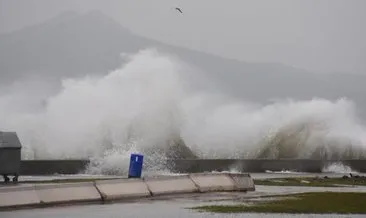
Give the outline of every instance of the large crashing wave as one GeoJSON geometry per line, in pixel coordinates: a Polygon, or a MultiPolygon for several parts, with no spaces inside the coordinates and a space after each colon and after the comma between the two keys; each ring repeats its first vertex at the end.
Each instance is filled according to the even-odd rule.
{"type": "Polygon", "coordinates": [[[366,137],[365,127],[358,123],[353,103],[346,99],[340,99],[334,102],[322,99],[306,101],[283,100],[266,106],[232,99],[228,96],[215,94],[208,89],[194,87],[192,84],[204,85],[210,81],[191,68],[170,56],[160,54],[155,50],[148,49],[128,57],[128,61],[120,68],[102,77],[89,77],[65,80],[59,93],[48,98],[44,109],[38,112],[19,108],[18,102],[29,96],[9,94],[0,96],[0,129],[5,130],[17,131],[23,144],[23,159],[75,158],[87,158],[91,160],[90,171],[96,173],[125,173],[130,153],[135,152],[145,153],[146,165],[150,170],[164,167],[166,158],[198,157],[207,158],[352,158],[365,157],[366,137]]]}

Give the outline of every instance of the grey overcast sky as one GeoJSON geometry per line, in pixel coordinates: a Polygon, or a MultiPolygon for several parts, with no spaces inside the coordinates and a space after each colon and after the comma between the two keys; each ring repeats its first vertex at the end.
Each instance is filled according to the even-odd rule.
{"type": "Polygon", "coordinates": [[[0,0],[0,33],[8,32],[49,19],[64,11],[73,10],[79,12],[86,12],[92,10],[99,10],[110,16],[135,33],[168,43],[246,61],[265,62],[277,62],[314,71],[325,72],[335,71],[339,72],[366,73],[366,0],[0,0]],[[180,6],[185,14],[181,15],[173,9],[180,6]]]}

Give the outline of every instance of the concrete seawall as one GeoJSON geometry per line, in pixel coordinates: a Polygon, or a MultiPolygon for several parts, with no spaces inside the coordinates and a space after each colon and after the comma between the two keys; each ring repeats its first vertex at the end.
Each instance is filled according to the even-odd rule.
{"type": "Polygon", "coordinates": [[[224,171],[235,170],[243,172],[264,172],[268,170],[274,171],[289,170],[305,172],[321,172],[323,167],[333,162],[332,161],[310,160],[277,160],[255,159],[208,159],[186,160],[180,159],[182,160],[171,160],[168,164],[173,165],[172,170],[174,172],[193,172],[191,173],[210,171],[224,171]]]}
{"type": "Polygon", "coordinates": [[[272,159],[208,159],[186,160],[181,159],[179,160],[171,160],[168,164],[174,166],[171,168],[173,172],[188,173],[204,172],[206,171],[210,172],[215,171],[225,171],[236,170],[242,172],[266,172],[267,170],[274,171],[288,170],[292,171],[317,173],[322,171],[324,168],[333,164],[338,164],[340,163],[351,168],[356,171],[361,172],[366,172],[366,160],[326,160],[292,159],[270,160],[272,159]]]}
{"type": "Polygon", "coordinates": [[[20,170],[20,174],[23,175],[40,175],[61,174],[78,174],[84,171],[89,163],[89,160],[23,160],[21,161],[20,170]]]}
{"type": "MultiPolygon", "coordinates": [[[[179,173],[193,173],[219,171],[228,171],[234,169],[241,172],[265,172],[266,170],[275,171],[288,170],[306,172],[321,172],[323,168],[335,163],[341,163],[359,172],[366,172],[366,160],[315,160],[293,159],[272,160],[268,159],[176,159],[167,161],[167,166],[171,171],[179,173]]],[[[39,175],[62,174],[74,174],[83,173],[89,163],[89,160],[28,160],[21,162],[21,169],[20,175],[39,175]]]]}
{"type": "Polygon", "coordinates": [[[0,210],[28,207],[42,207],[58,205],[81,203],[97,203],[126,200],[145,198],[162,195],[169,195],[208,192],[231,191],[241,192],[254,191],[255,189],[254,183],[249,174],[212,173],[206,174],[192,174],[181,176],[167,176],[137,179],[122,179],[75,183],[39,184],[34,185],[30,184],[25,185],[21,184],[0,186],[0,210]]]}

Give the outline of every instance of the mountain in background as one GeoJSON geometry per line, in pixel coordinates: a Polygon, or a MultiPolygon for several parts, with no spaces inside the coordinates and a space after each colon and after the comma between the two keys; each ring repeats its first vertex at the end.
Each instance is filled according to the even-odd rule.
{"type": "Polygon", "coordinates": [[[336,74],[316,74],[280,64],[258,63],[249,63],[216,56],[201,52],[169,45],[137,35],[124,28],[120,24],[100,12],[94,11],[82,15],[71,12],[64,13],[43,23],[25,28],[8,34],[0,35],[0,84],[10,83],[24,77],[31,75],[54,78],[74,77],[97,73],[106,73],[121,66],[121,53],[133,53],[145,48],[152,47],[174,54],[184,61],[194,65],[209,74],[212,79],[222,84],[222,89],[237,97],[241,97],[258,102],[262,102],[275,98],[285,98],[308,99],[315,97],[326,98],[331,100],[342,97],[348,97],[355,101],[359,107],[366,110],[366,100],[363,96],[366,90],[364,86],[366,75],[336,74]]]}

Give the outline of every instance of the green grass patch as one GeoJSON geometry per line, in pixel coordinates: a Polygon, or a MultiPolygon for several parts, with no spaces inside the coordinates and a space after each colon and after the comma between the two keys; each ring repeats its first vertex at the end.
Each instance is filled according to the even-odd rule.
{"type": "Polygon", "coordinates": [[[254,181],[255,185],[281,186],[308,186],[329,187],[338,187],[344,185],[365,186],[366,184],[366,178],[364,177],[352,178],[322,178],[312,177],[314,178],[308,177],[294,177],[290,178],[281,178],[259,179],[255,179],[254,181]]]}
{"type": "Polygon", "coordinates": [[[259,202],[252,205],[219,205],[205,206],[190,208],[203,212],[228,213],[241,213],[246,212],[269,213],[306,213],[323,214],[327,213],[350,214],[366,214],[366,193],[348,193],[326,192],[320,192],[318,193],[308,193],[289,195],[284,198],[278,200],[259,202]]]}

